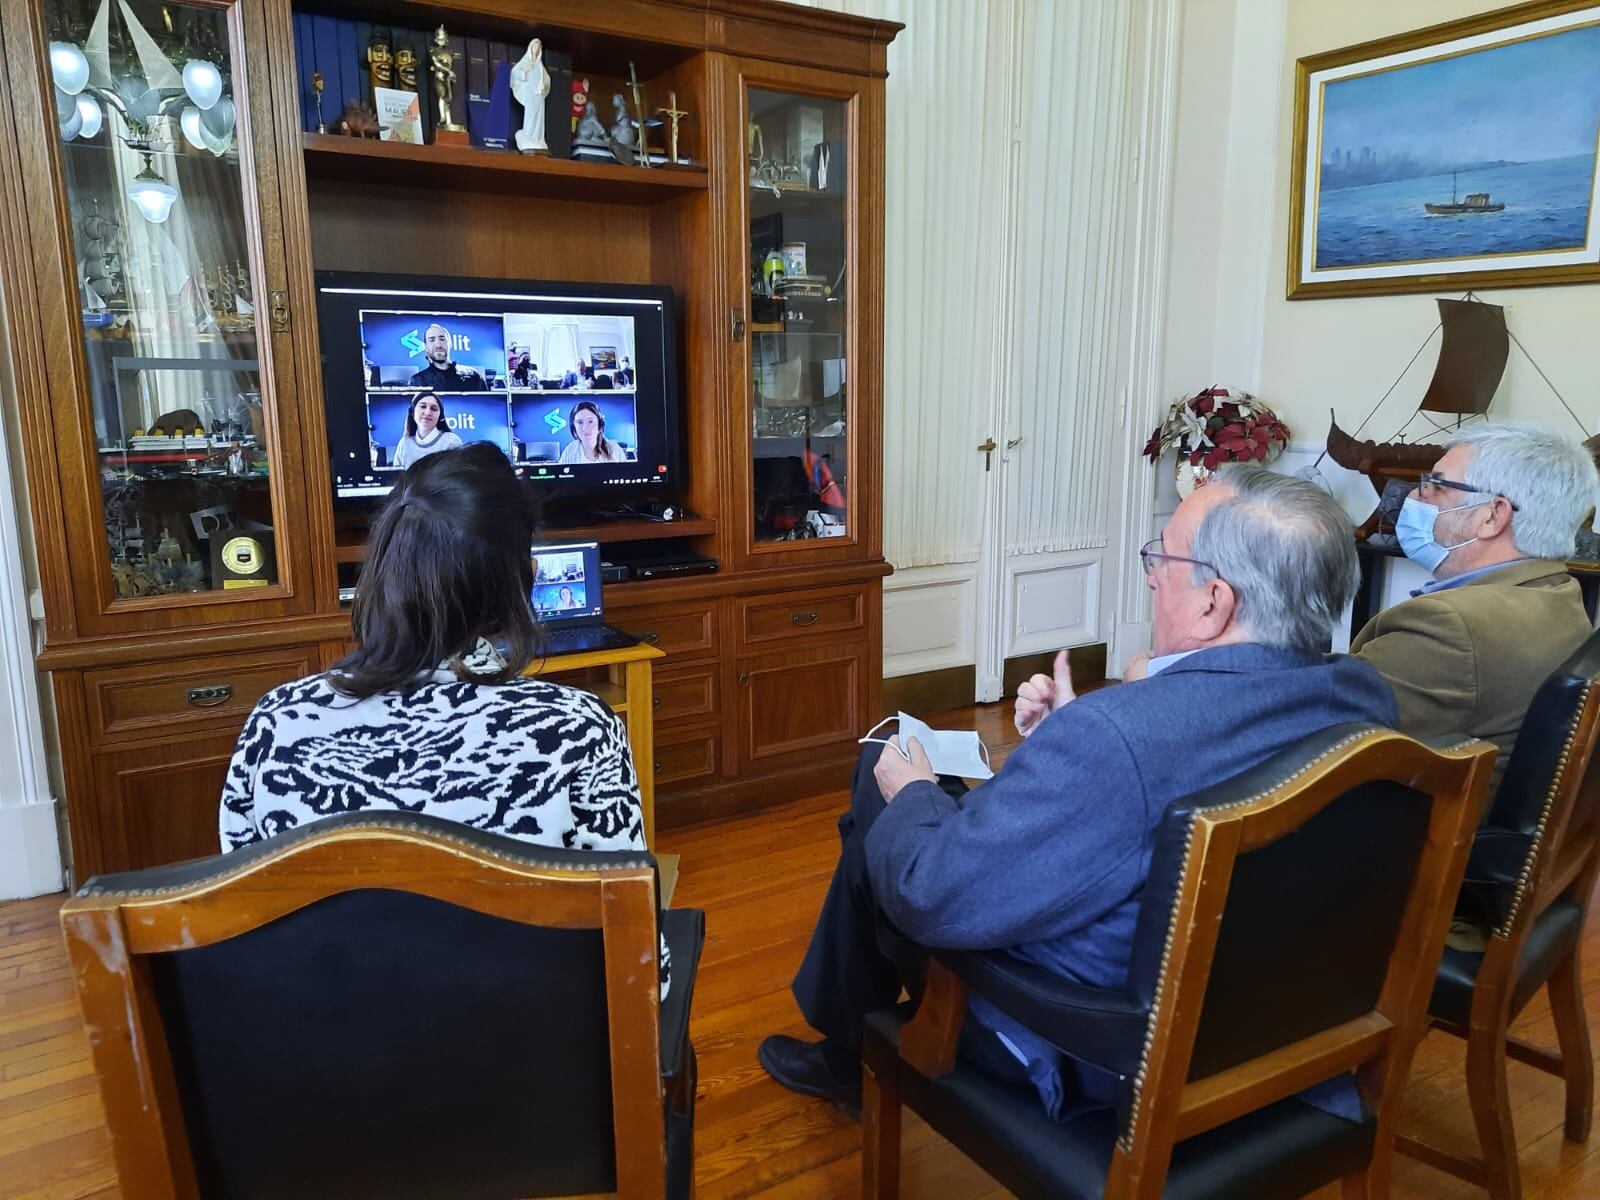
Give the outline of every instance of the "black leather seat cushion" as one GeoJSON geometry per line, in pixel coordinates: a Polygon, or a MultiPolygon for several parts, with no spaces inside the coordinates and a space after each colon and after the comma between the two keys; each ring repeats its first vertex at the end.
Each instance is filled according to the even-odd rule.
{"type": "MultiPolygon", "coordinates": [[[[1089,1113],[1059,1125],[1048,1119],[1034,1090],[1014,1087],[959,1061],[954,1071],[933,1081],[900,1064],[902,1099],[1018,1196],[1071,1200],[1094,1200],[1101,1197],[1116,1138],[1115,1115],[1109,1110],[1089,1113]]],[[[1362,1167],[1371,1156],[1376,1124],[1343,1120],[1291,1098],[1181,1143],[1175,1149],[1164,1194],[1167,1200],[1291,1200],[1362,1167]]],[[[867,1036],[884,1040],[898,1051],[900,1027],[891,1011],[867,1017],[867,1036]]]]}
{"type": "MultiPolygon", "coordinates": [[[[1573,950],[1582,932],[1583,911],[1575,902],[1563,900],[1553,904],[1535,920],[1523,948],[1512,998],[1511,1013],[1514,1017],[1546,981],[1560,961],[1573,950]]],[[[1437,973],[1429,1009],[1430,1016],[1453,1024],[1466,1025],[1469,1021],[1473,989],[1484,956],[1480,953],[1446,948],[1437,973]]]]}

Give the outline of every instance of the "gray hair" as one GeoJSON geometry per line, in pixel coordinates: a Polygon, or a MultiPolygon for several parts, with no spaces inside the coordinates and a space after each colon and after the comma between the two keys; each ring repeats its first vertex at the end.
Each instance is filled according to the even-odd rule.
{"type": "MultiPolygon", "coordinates": [[[[1335,627],[1356,590],[1359,570],[1351,521],[1337,500],[1309,481],[1282,475],[1253,464],[1229,464],[1220,468],[1206,487],[1220,486],[1230,493],[1206,512],[1190,543],[1189,556],[1210,565],[1233,589],[1238,605],[1237,619],[1260,643],[1310,650],[1327,650],[1335,627]]],[[[1197,584],[1205,580],[1195,567],[1197,584]]]]}
{"type": "Polygon", "coordinates": [[[1592,454],[1582,444],[1533,423],[1496,423],[1469,426],[1445,442],[1446,449],[1464,445],[1472,450],[1461,481],[1491,494],[1502,496],[1516,506],[1511,523],[1513,544],[1522,554],[1542,559],[1567,559],[1573,554],[1576,534],[1584,518],[1600,499],[1600,480],[1592,454]]]}

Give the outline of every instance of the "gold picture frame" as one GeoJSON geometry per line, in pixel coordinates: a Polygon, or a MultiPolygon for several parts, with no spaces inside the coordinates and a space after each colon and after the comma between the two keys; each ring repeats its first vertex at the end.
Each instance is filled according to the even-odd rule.
{"type": "Polygon", "coordinates": [[[1538,0],[1301,59],[1296,64],[1286,295],[1290,300],[1600,282],[1600,4],[1593,0],[1538,0]],[[1514,89],[1496,89],[1498,80],[1517,81],[1514,89]]]}

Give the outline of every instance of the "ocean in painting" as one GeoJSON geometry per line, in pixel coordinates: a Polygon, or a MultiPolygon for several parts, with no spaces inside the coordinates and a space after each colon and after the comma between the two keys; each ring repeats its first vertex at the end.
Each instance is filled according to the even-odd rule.
{"type": "Polygon", "coordinates": [[[1506,205],[1502,212],[1430,216],[1424,203],[1449,203],[1453,189],[1450,173],[1323,190],[1317,198],[1315,269],[1358,267],[1392,263],[1445,260],[1498,254],[1581,248],[1587,239],[1595,160],[1592,153],[1533,162],[1499,165],[1460,172],[1454,182],[1458,200],[1470,193],[1488,192],[1492,202],[1506,205]]]}

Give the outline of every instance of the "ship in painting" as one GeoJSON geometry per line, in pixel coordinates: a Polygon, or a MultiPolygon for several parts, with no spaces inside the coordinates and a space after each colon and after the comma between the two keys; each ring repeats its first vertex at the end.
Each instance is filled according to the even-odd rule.
{"type": "Polygon", "coordinates": [[[1430,215],[1454,215],[1494,213],[1503,211],[1505,207],[1504,203],[1493,203],[1489,192],[1471,193],[1457,201],[1456,173],[1452,171],[1452,199],[1448,204],[1440,203],[1424,203],[1424,209],[1430,215]]]}

